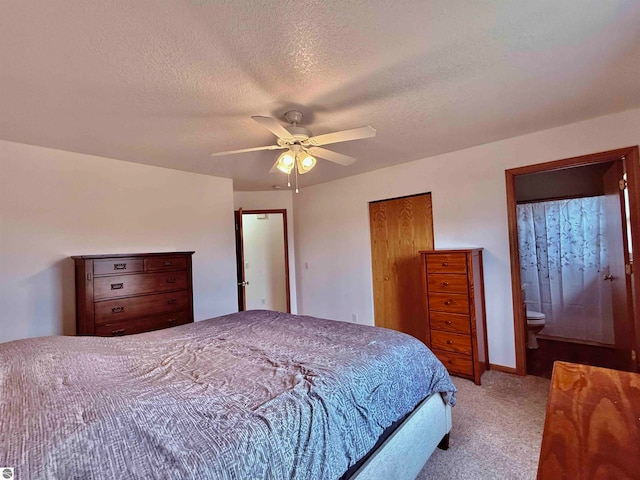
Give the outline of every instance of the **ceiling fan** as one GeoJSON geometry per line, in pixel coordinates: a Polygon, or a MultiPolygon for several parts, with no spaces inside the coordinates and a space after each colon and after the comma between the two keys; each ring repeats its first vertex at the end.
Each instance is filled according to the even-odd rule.
{"type": "Polygon", "coordinates": [[[265,150],[287,150],[278,157],[270,172],[281,171],[289,175],[293,170],[296,174],[305,174],[315,166],[317,157],[345,166],[351,165],[357,159],[321,147],[324,145],[372,137],[376,135],[376,130],[368,126],[315,136],[307,129],[298,125],[303,116],[301,112],[294,110],[285,113],[285,119],[291,124],[286,127],[282,126],[275,118],[263,116],[251,116],[252,119],[272,132],[277,138],[277,144],[266,146],[214,153],[210,156],[219,156],[265,150]]]}

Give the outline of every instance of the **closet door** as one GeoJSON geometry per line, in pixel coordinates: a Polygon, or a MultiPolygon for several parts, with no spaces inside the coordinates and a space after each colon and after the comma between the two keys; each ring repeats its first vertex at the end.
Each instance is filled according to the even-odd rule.
{"type": "Polygon", "coordinates": [[[419,251],[434,249],[431,197],[430,193],[369,203],[372,257],[374,308],[375,325],[408,333],[428,344],[428,332],[423,311],[421,268],[419,251]]]}

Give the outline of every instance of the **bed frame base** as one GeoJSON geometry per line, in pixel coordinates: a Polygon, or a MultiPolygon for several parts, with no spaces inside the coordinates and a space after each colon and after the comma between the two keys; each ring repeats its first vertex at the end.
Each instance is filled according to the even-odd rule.
{"type": "Polygon", "coordinates": [[[418,406],[356,472],[351,476],[349,480],[378,480],[383,479],[406,480],[414,480],[433,452],[438,447],[447,450],[451,425],[451,407],[444,402],[441,396],[438,392],[421,402],[418,406]]]}

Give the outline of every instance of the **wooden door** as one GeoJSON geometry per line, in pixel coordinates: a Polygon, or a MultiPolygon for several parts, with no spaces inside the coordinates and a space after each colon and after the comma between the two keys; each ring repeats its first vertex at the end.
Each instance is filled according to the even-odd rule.
{"type": "Polygon", "coordinates": [[[602,281],[610,283],[612,294],[615,347],[618,360],[618,368],[622,370],[635,371],[636,363],[632,359],[633,342],[631,277],[625,273],[625,264],[629,263],[628,243],[626,226],[625,207],[623,192],[619,187],[619,182],[623,177],[624,169],[621,159],[613,163],[603,176],[603,181],[605,196],[605,212],[606,224],[604,233],[606,237],[610,270],[603,272],[602,281]]]}
{"type": "Polygon", "coordinates": [[[242,223],[242,208],[234,212],[235,218],[236,257],[237,279],[238,310],[242,311],[246,310],[245,282],[244,259],[244,245],[242,223]]]}
{"type": "Polygon", "coordinates": [[[421,268],[419,251],[434,249],[432,207],[430,194],[412,196],[369,203],[372,256],[374,306],[375,325],[405,332],[428,344],[428,331],[423,310],[421,268]]]}

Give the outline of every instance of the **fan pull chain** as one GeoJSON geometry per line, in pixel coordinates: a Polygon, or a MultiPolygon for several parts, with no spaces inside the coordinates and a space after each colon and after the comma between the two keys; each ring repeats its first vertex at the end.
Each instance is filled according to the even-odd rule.
{"type": "Polygon", "coordinates": [[[287,186],[288,187],[290,188],[291,186],[290,177],[290,173],[288,173],[287,176],[288,179],[287,186]]]}
{"type": "Polygon", "coordinates": [[[297,164],[295,167],[295,179],[296,187],[295,192],[298,193],[299,193],[298,184],[298,173],[297,164]]]}

